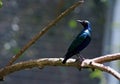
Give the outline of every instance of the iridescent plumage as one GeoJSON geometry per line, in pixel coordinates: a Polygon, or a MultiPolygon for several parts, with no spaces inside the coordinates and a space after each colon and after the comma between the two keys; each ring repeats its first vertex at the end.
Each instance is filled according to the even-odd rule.
{"type": "Polygon", "coordinates": [[[86,47],[88,47],[86,46],[90,43],[91,39],[91,29],[90,22],[86,20],[76,20],[79,22],[83,25],[84,28],[77,36],[73,41],[69,47],[66,54],[65,53],[65,57],[62,63],[65,64],[67,60],[73,56],[73,55],[77,55],[78,54],[86,47]]]}

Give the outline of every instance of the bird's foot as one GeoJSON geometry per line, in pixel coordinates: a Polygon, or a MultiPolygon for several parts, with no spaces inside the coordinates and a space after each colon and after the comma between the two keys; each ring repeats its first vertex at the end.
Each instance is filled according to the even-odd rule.
{"type": "Polygon", "coordinates": [[[75,60],[81,62],[85,60],[86,59],[82,56],[77,56],[79,57],[75,60]]]}
{"type": "MultiPolygon", "coordinates": [[[[78,59],[77,57],[76,62],[79,62],[80,64],[86,59],[82,56],[78,56],[78,59]]],[[[78,71],[81,71],[81,67],[77,68],[80,70],[78,71]]]]}
{"type": "Polygon", "coordinates": [[[80,61],[84,61],[86,59],[81,55],[78,57],[80,61]]]}

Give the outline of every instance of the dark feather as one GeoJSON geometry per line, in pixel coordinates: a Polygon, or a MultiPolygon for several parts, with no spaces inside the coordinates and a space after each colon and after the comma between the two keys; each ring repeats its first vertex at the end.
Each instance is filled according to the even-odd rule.
{"type": "MultiPolygon", "coordinates": [[[[82,51],[90,42],[91,41],[91,28],[90,28],[90,23],[88,21],[85,20],[85,21],[82,21],[83,23],[85,23],[85,24],[83,25],[84,27],[83,31],[81,33],[77,35],[77,37],[73,41],[68,49],[67,53],[65,54],[65,58],[62,63],[66,63],[67,59],[68,59],[74,55],[78,54],[80,51],[82,51]],[[85,22],[86,21],[86,23],[85,22]],[[86,25],[85,25],[86,24],[86,25]]],[[[81,23],[82,24],[82,23],[81,23]]]]}

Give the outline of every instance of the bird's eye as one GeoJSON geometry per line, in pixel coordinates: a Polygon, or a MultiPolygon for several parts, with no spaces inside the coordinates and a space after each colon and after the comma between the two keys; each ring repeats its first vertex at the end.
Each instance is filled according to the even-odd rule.
{"type": "Polygon", "coordinates": [[[85,20],[83,23],[84,24],[86,24],[85,20]]]}

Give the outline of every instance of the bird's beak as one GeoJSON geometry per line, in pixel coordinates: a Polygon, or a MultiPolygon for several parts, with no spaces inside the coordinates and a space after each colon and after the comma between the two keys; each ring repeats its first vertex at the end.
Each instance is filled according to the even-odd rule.
{"type": "Polygon", "coordinates": [[[80,23],[84,26],[85,26],[84,21],[85,20],[78,20],[76,21],[80,23]]]}
{"type": "Polygon", "coordinates": [[[75,20],[78,22],[82,23],[84,21],[80,20],[75,20]]]}

